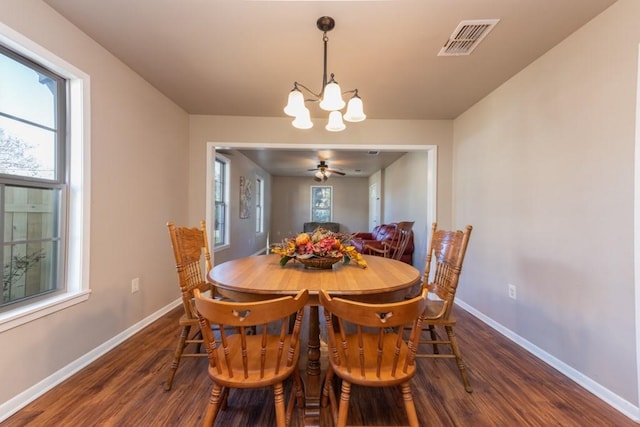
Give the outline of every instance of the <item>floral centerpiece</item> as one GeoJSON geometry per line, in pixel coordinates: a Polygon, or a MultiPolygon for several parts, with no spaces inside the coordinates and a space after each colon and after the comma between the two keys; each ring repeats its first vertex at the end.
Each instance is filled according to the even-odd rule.
{"type": "Polygon", "coordinates": [[[292,238],[285,239],[282,244],[274,248],[274,252],[281,255],[280,265],[283,266],[292,259],[296,259],[308,266],[319,268],[330,268],[332,264],[341,260],[347,265],[351,260],[364,269],[367,265],[361,254],[356,251],[354,246],[347,245],[352,236],[343,233],[333,232],[322,228],[318,228],[311,234],[303,232],[292,238]]]}

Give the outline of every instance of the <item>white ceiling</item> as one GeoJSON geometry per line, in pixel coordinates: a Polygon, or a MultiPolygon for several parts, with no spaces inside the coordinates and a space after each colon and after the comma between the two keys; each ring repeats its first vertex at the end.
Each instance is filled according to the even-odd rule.
{"type": "MultiPolygon", "coordinates": [[[[616,1],[613,0],[320,0],[43,0],[121,60],[190,114],[285,117],[282,110],[295,80],[318,92],[321,88],[323,56],[322,34],[316,27],[317,18],[324,15],[332,16],[336,22],[335,30],[328,32],[328,73],[334,73],[343,90],[358,88],[368,119],[453,119],[616,1]],[[470,56],[438,57],[438,53],[461,20],[494,19],[501,20],[470,56]]],[[[312,116],[326,117],[325,113],[312,107],[312,116]]]]}
{"type": "Polygon", "coordinates": [[[308,150],[260,149],[248,150],[238,150],[255,163],[261,166],[271,174],[275,176],[306,176],[313,177],[314,173],[308,169],[316,168],[320,160],[326,161],[329,168],[345,173],[345,177],[354,178],[368,177],[377,171],[385,168],[402,156],[405,152],[370,150],[353,151],[335,150],[308,150]]]}

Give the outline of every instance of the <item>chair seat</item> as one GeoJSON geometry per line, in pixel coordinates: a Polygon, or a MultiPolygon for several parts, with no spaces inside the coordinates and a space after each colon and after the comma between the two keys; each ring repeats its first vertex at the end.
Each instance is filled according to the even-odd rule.
{"type": "MultiPolygon", "coordinates": [[[[415,364],[409,366],[405,373],[399,367],[392,376],[391,371],[396,354],[389,351],[382,353],[382,369],[378,369],[377,357],[367,357],[364,361],[364,376],[360,368],[360,354],[356,351],[350,351],[347,358],[342,347],[338,347],[339,356],[343,363],[337,365],[332,357],[330,361],[334,371],[337,375],[353,384],[370,385],[372,378],[377,381],[377,386],[390,386],[404,383],[415,375],[415,364]],[[351,372],[347,369],[347,365],[351,367],[351,372]]],[[[364,354],[372,355],[378,352],[378,334],[362,334],[364,354]]],[[[402,340],[400,347],[397,366],[402,367],[410,353],[407,344],[402,340]]],[[[393,348],[397,341],[397,333],[388,333],[384,335],[383,347],[393,348]]],[[[358,349],[358,335],[353,334],[346,337],[348,349],[358,349]]]]}
{"type": "MultiPolygon", "coordinates": [[[[217,349],[221,372],[215,367],[209,366],[209,375],[212,380],[222,385],[234,388],[252,388],[271,385],[282,381],[290,376],[293,370],[297,368],[297,362],[299,358],[299,343],[297,343],[292,365],[287,368],[287,354],[283,351],[279,366],[276,365],[276,355],[281,344],[279,337],[275,335],[269,335],[267,339],[266,352],[267,356],[264,369],[261,373],[261,359],[254,355],[262,353],[262,335],[246,335],[246,352],[249,356],[247,361],[248,365],[247,376],[243,375],[242,357],[241,334],[228,336],[227,356],[225,358],[224,349],[221,345],[217,349]],[[234,374],[230,377],[227,360],[229,360],[234,374]],[[260,377],[268,377],[266,380],[260,377]],[[276,375],[276,368],[279,369],[276,375]]],[[[290,345],[290,335],[284,341],[283,349],[288,349],[290,345]]]]}
{"type": "Polygon", "coordinates": [[[454,315],[450,314],[447,318],[437,317],[442,311],[444,303],[443,301],[431,300],[427,300],[427,306],[425,310],[425,323],[436,325],[450,325],[452,326],[456,324],[456,319],[454,315]]]}
{"type": "Polygon", "coordinates": [[[186,316],[188,315],[184,314],[183,313],[179,320],[179,325],[182,326],[198,326],[198,319],[196,318],[192,318],[186,316]]]}

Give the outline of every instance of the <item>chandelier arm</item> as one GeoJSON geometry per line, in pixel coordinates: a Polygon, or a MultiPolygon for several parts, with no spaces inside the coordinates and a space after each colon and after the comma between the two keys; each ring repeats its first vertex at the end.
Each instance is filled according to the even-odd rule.
{"type": "Polygon", "coordinates": [[[317,94],[303,84],[298,82],[295,82],[295,85],[301,88],[302,88],[310,94],[314,96],[316,98],[310,99],[305,99],[305,101],[310,101],[317,102],[321,98],[321,94],[317,94]]]}

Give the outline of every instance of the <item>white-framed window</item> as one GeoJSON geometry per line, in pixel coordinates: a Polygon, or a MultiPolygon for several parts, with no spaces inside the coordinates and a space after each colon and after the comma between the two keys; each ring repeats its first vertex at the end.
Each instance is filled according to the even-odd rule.
{"type": "Polygon", "coordinates": [[[256,196],[256,233],[264,233],[264,218],[263,214],[264,204],[264,180],[260,177],[256,177],[256,191],[255,189],[256,196]]]}
{"type": "Polygon", "coordinates": [[[213,233],[214,247],[218,248],[229,244],[229,192],[230,160],[222,155],[216,155],[214,166],[214,226],[213,233]]]}
{"type": "Polygon", "coordinates": [[[332,186],[311,186],[311,222],[332,222],[332,186]]]}
{"type": "Polygon", "coordinates": [[[89,146],[89,76],[4,25],[0,25],[0,233],[2,240],[0,255],[3,265],[3,286],[0,301],[0,332],[88,299],[89,269],[89,146]]]}

